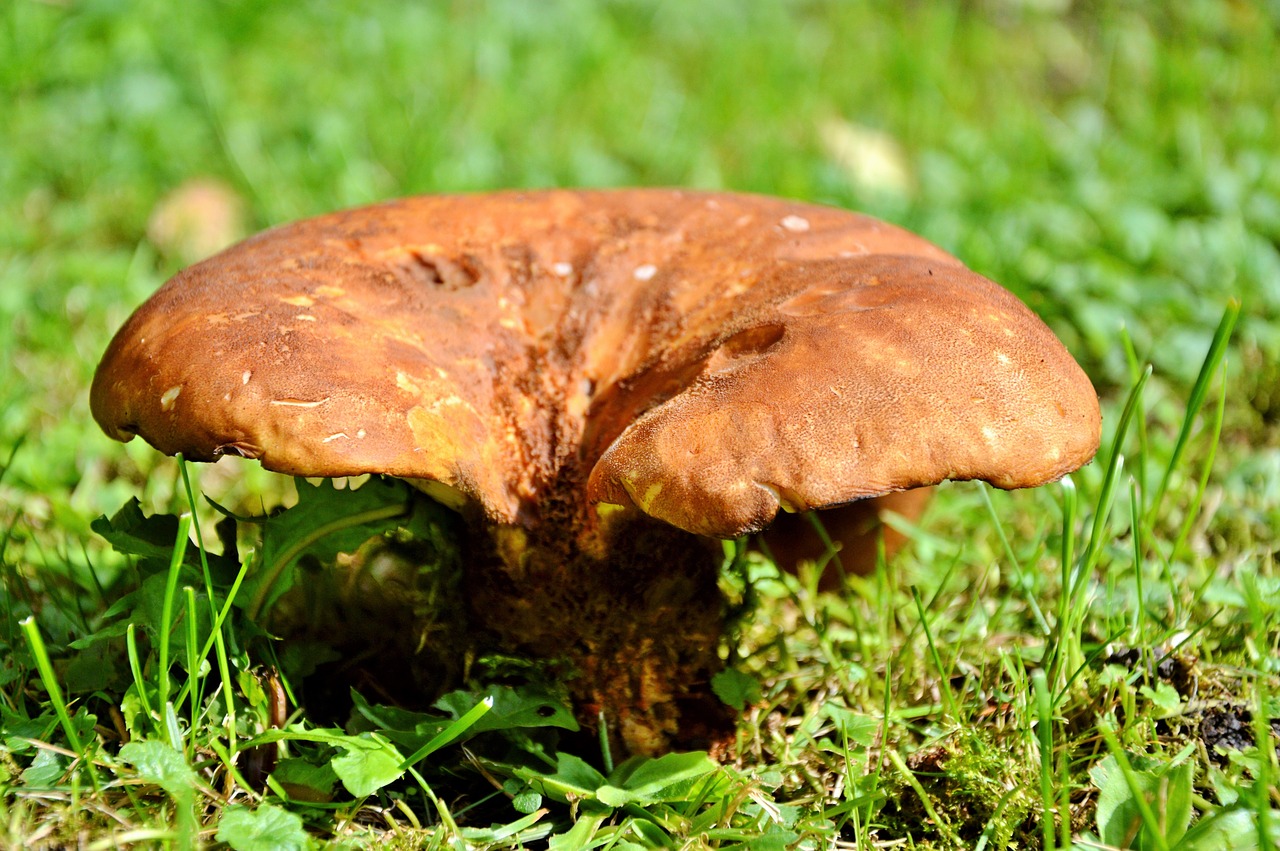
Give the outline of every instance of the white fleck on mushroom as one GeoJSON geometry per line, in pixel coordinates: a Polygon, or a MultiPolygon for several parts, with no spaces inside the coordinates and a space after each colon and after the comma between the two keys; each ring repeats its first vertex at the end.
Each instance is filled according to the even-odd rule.
{"type": "Polygon", "coordinates": [[[270,400],[270,404],[274,406],[294,407],[305,408],[315,408],[327,402],[328,398],[312,401],[293,399],[270,400]]]}
{"type": "Polygon", "coordinates": [[[181,384],[170,388],[160,397],[160,404],[163,411],[171,411],[175,402],[182,390],[181,384]]]}
{"type": "Polygon", "coordinates": [[[797,233],[802,233],[810,230],[810,223],[806,218],[796,215],[788,215],[781,220],[781,226],[786,230],[797,233]]]}
{"type": "Polygon", "coordinates": [[[649,264],[645,264],[636,268],[633,273],[636,280],[643,281],[649,281],[656,275],[657,269],[655,265],[649,264]]]}

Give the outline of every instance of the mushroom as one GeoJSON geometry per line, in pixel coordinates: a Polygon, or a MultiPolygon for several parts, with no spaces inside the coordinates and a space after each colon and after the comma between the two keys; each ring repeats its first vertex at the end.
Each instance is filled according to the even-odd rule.
{"type": "Polygon", "coordinates": [[[311,477],[378,473],[407,479],[468,518],[467,590],[478,645],[569,661],[578,673],[569,683],[580,717],[593,724],[601,712],[620,745],[634,754],[705,743],[726,730],[726,713],[710,692],[725,606],[716,580],[725,540],[764,530],[778,513],[836,506],[954,479],[981,479],[1001,488],[1035,487],[1086,464],[1099,445],[1098,399],[1087,378],[1046,326],[1015,297],[920,237],[848,211],[765,197],[663,190],[551,191],[411,198],[288,224],[255,236],[177,274],[131,317],[109,345],[92,384],[91,410],[108,435],[124,441],[138,435],[163,452],[208,461],[228,454],[255,458],[270,470],[311,477]]]}

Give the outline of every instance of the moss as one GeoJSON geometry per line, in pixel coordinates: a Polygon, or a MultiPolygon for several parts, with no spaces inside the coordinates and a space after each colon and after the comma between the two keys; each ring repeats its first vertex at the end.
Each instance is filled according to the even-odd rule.
{"type": "Polygon", "coordinates": [[[898,803],[885,809],[887,835],[909,837],[920,847],[968,849],[973,847],[986,833],[988,848],[1036,848],[1040,847],[1038,776],[1034,773],[1035,759],[1019,736],[988,727],[961,727],[937,743],[914,754],[908,764],[939,816],[947,822],[948,830],[941,830],[932,823],[918,794],[900,778],[890,782],[890,798],[898,803]],[[948,838],[948,832],[960,840],[960,845],[948,838]]]}

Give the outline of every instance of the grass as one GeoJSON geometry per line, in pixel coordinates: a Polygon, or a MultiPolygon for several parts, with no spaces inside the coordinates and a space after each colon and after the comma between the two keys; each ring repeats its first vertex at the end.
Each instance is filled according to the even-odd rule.
{"type": "Polygon", "coordinates": [[[25,847],[224,844],[233,847],[691,847],[1148,848],[1275,847],[1280,841],[1275,722],[1280,715],[1280,145],[1279,12],[1273,5],[1192,0],[1158,12],[1138,3],[943,3],[887,8],[832,2],[361,4],[170,4],[15,0],[0,9],[0,85],[6,105],[0,164],[0,518],[0,842],[25,847]],[[552,694],[479,685],[428,717],[402,718],[372,701],[351,718],[279,717],[299,659],[276,659],[246,614],[262,549],[250,528],[221,537],[201,491],[241,516],[295,496],[295,487],[245,465],[197,470],[100,436],[87,413],[87,384],[106,340],[134,306],[193,256],[155,225],[155,212],[172,190],[199,177],[229,189],[230,234],[392,195],[508,186],[670,184],[771,192],[862,209],[917,230],[1022,296],[1070,346],[1103,393],[1106,433],[1100,458],[1066,483],[1012,494],[965,484],[944,488],[903,555],[837,596],[816,593],[816,576],[783,577],[758,555],[740,557],[725,586],[752,604],[730,649],[735,673],[717,685],[742,711],[736,751],[719,766],[690,753],[643,765],[614,764],[597,748],[569,750],[552,694]],[[134,496],[138,515],[116,514],[134,496]]]}

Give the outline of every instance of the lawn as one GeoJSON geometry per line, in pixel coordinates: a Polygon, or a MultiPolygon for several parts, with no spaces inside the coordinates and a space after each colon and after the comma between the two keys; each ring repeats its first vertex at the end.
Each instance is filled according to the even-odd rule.
{"type": "MultiPolygon", "coordinates": [[[[1280,8],[1275,3],[988,0],[894,4],[838,2],[463,2],[191,3],[9,0],[0,14],[0,571],[0,843],[26,848],[221,845],[238,849],[325,847],[790,848],[1274,848],[1280,845],[1280,80],[1280,8]],[[180,465],[141,443],[112,443],[90,418],[87,387],[107,341],[133,309],[177,270],[229,242],[266,227],[340,208],[417,193],[522,187],[689,186],[774,194],[864,211],[918,232],[1016,293],[1063,339],[1103,398],[1103,447],[1094,463],[1058,484],[1008,494],[973,482],[943,486],[919,525],[895,521],[911,540],[903,552],[837,594],[817,593],[817,569],[792,578],[741,543],[729,546],[722,586],[741,608],[716,693],[740,712],[736,744],[714,761],[698,752],[614,765],[607,750],[572,735],[554,683],[519,658],[472,659],[467,684],[426,713],[386,706],[368,692],[338,718],[292,702],[295,675],[326,650],[271,642],[238,597],[268,553],[296,544],[331,516],[333,489],[268,474],[250,464],[180,465]],[[227,521],[200,493],[239,517],[298,503],[266,524],[227,521]]],[[[374,506],[408,498],[396,484],[374,481],[357,490],[374,506]]],[[[309,550],[334,562],[337,542],[309,550]]]]}

